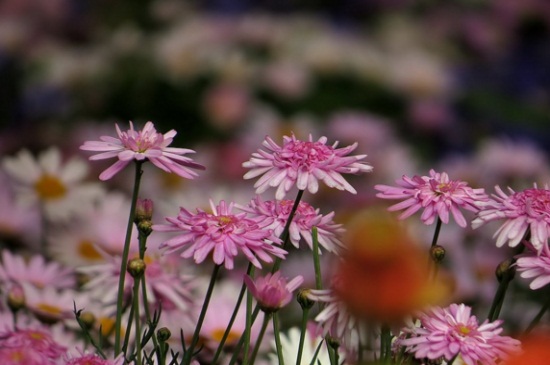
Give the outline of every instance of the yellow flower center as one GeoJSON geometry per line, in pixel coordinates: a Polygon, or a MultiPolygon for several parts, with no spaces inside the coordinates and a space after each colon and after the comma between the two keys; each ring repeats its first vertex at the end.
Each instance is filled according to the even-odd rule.
{"type": "Polygon", "coordinates": [[[471,331],[471,329],[469,327],[462,325],[458,327],[459,334],[463,335],[464,336],[468,336],[471,331]]]}
{"type": "Polygon", "coordinates": [[[91,241],[85,239],[78,243],[77,251],[80,256],[88,260],[100,260],[103,258],[102,257],[98,250],[96,249],[91,241]]]}
{"type": "Polygon", "coordinates": [[[24,349],[19,349],[14,351],[9,354],[9,360],[10,360],[15,364],[19,363],[23,363],[23,360],[25,360],[24,353],[24,349]]]}
{"type": "Polygon", "coordinates": [[[37,340],[43,340],[45,337],[43,333],[37,332],[30,332],[29,334],[32,339],[37,340]]]}
{"type": "MultiPolygon", "coordinates": [[[[101,329],[101,335],[105,337],[107,337],[113,333],[114,331],[115,324],[115,320],[114,318],[106,317],[101,317],[98,322],[101,329]]],[[[125,337],[125,329],[121,327],[121,337],[125,337]]]]}
{"type": "MultiPolygon", "coordinates": [[[[217,342],[221,342],[222,339],[225,332],[225,329],[220,328],[212,331],[211,335],[212,339],[216,341],[217,342]]],[[[231,344],[234,343],[240,339],[241,335],[241,334],[234,331],[230,331],[227,337],[226,342],[227,344],[231,344]]]]}
{"type": "Polygon", "coordinates": [[[67,190],[64,184],[57,177],[45,174],[36,182],[34,187],[40,199],[45,200],[49,200],[58,199],[65,196],[67,190]]]}
{"type": "Polygon", "coordinates": [[[35,307],[42,312],[45,312],[45,314],[50,314],[54,316],[58,316],[61,315],[62,311],[60,308],[47,303],[40,303],[35,307]]]}

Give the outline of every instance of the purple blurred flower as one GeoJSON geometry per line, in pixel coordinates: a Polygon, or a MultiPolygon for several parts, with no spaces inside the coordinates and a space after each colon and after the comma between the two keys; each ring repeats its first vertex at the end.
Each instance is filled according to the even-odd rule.
{"type": "Polygon", "coordinates": [[[281,276],[280,271],[276,271],[273,275],[269,273],[264,276],[260,276],[254,279],[247,275],[244,276],[244,281],[253,296],[257,301],[261,309],[267,312],[274,312],[287,305],[293,298],[292,292],[298,288],[303,283],[304,279],[300,275],[288,282],[285,278],[281,276]]]}
{"type": "Polygon", "coordinates": [[[476,213],[479,209],[476,202],[488,200],[483,188],[477,189],[470,188],[466,182],[454,180],[450,180],[448,174],[444,172],[440,173],[436,172],[432,169],[429,176],[416,176],[410,177],[403,175],[402,179],[395,182],[400,186],[396,187],[384,185],[376,185],[375,189],[380,192],[375,196],[384,199],[406,199],[401,202],[389,207],[388,211],[406,210],[398,217],[403,220],[423,208],[421,219],[427,225],[434,223],[436,217],[440,218],[443,223],[448,224],[450,212],[459,226],[466,227],[467,223],[459,207],[476,213]]]}
{"type": "Polygon", "coordinates": [[[119,127],[115,124],[118,137],[104,136],[100,137],[100,141],[86,141],[80,148],[80,149],[99,153],[90,157],[90,160],[98,160],[116,157],[119,160],[102,172],[99,176],[100,180],[107,180],[111,178],[129,164],[131,160],[136,160],[140,161],[147,160],[151,161],[157,167],[165,171],[174,173],[182,177],[191,179],[198,175],[188,168],[203,169],[205,167],[194,162],[189,158],[182,155],[189,153],[194,153],[195,151],[188,149],[168,147],[172,142],[174,137],[177,133],[174,129],[164,134],[157,133],[153,123],[149,121],[145,125],[143,129],[139,131],[135,130],[132,122],[130,122],[130,128],[127,132],[122,132],[119,127]]]}
{"type": "Polygon", "coordinates": [[[464,363],[468,365],[482,364],[487,365],[495,365],[512,353],[519,350],[520,341],[507,336],[500,336],[502,321],[498,320],[491,322],[485,321],[480,325],[476,317],[471,315],[471,308],[463,304],[452,304],[446,308],[435,307],[420,315],[420,327],[407,328],[403,331],[409,334],[407,338],[400,340],[400,345],[406,346],[408,352],[412,352],[417,359],[427,358],[433,360],[443,357],[448,361],[459,355],[464,363]]]}
{"type": "Polygon", "coordinates": [[[356,195],[356,190],[342,177],[342,173],[354,174],[372,171],[372,166],[358,161],[364,159],[367,155],[346,156],[357,147],[357,143],[343,148],[337,148],[338,141],[331,146],[326,146],[327,138],[323,137],[314,142],[310,134],[308,141],[302,141],[293,136],[283,136],[283,147],[277,145],[270,137],[266,137],[262,144],[268,151],[260,150],[252,155],[249,161],[243,163],[243,167],[251,169],[244,175],[244,179],[250,179],[263,175],[254,185],[257,194],[261,194],[270,187],[277,187],[276,199],[282,199],[294,185],[300,190],[307,190],[314,195],[318,190],[320,180],[330,187],[348,191],[356,195]]]}
{"type": "Polygon", "coordinates": [[[261,268],[260,260],[269,263],[273,261],[271,255],[281,258],[285,258],[286,252],[273,244],[280,243],[280,239],[275,236],[272,230],[266,228],[264,223],[259,223],[248,217],[246,213],[232,214],[233,203],[228,204],[222,200],[217,207],[211,202],[212,213],[208,213],[200,209],[194,214],[182,207],[177,217],[165,217],[170,224],[164,225],[154,225],[152,230],[170,232],[182,232],[179,235],[162,243],[161,248],[167,247],[169,252],[174,252],[188,245],[186,250],[181,253],[181,257],[188,258],[193,257],[196,263],[202,263],[213,250],[213,260],[217,265],[225,264],[226,269],[234,269],[234,259],[240,250],[255,267],[261,268]]]}

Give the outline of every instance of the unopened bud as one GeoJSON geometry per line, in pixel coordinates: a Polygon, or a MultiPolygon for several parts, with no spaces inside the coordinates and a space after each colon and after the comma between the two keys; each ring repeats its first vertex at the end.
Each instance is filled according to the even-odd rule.
{"type": "Polygon", "coordinates": [[[136,207],[134,221],[136,223],[138,223],[142,221],[150,221],[152,220],[153,212],[153,201],[150,199],[138,199],[136,203],[136,207]]]}
{"type": "Polygon", "coordinates": [[[96,320],[96,319],[93,313],[87,311],[81,313],[79,318],[82,323],[86,328],[91,329],[93,326],[96,320]]]}
{"type": "Polygon", "coordinates": [[[171,332],[168,328],[164,327],[161,327],[157,332],[157,336],[159,340],[159,341],[166,342],[171,336],[171,332]]]}
{"type": "Polygon", "coordinates": [[[444,259],[446,252],[446,251],[444,247],[439,245],[436,245],[430,248],[430,255],[432,259],[435,263],[439,263],[444,259]]]}
{"type": "Polygon", "coordinates": [[[139,258],[135,258],[128,261],[127,271],[133,278],[137,278],[142,276],[144,274],[146,267],[145,261],[139,258]]]}
{"type": "Polygon", "coordinates": [[[9,307],[13,312],[17,312],[20,309],[24,307],[26,302],[23,288],[18,284],[12,285],[7,294],[7,303],[9,307]]]}
{"type": "Polygon", "coordinates": [[[506,276],[508,280],[510,280],[514,277],[515,273],[515,266],[512,264],[514,263],[513,259],[507,259],[503,261],[496,267],[495,274],[496,276],[498,281],[501,282],[506,276]]]}
{"type": "Polygon", "coordinates": [[[333,349],[336,350],[340,347],[340,342],[336,339],[331,336],[327,336],[326,340],[328,345],[333,349]]]}
{"type": "Polygon", "coordinates": [[[142,234],[146,236],[148,236],[151,234],[153,225],[152,221],[148,220],[144,220],[137,223],[136,224],[138,231],[142,234]]]}
{"type": "Polygon", "coordinates": [[[307,309],[311,308],[314,304],[315,302],[308,297],[309,289],[300,289],[297,294],[297,300],[300,305],[303,309],[307,309]]]}

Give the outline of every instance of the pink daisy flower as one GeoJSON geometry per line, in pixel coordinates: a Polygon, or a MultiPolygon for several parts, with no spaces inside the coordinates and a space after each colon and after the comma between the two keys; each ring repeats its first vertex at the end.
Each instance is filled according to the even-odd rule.
{"type": "Polygon", "coordinates": [[[179,235],[162,243],[160,248],[168,248],[168,252],[173,252],[188,246],[180,255],[185,258],[193,257],[196,263],[202,263],[213,250],[213,262],[219,265],[224,264],[227,269],[234,269],[234,259],[240,250],[252,264],[261,269],[260,260],[269,263],[273,261],[271,255],[281,258],[285,257],[286,251],[274,245],[274,243],[280,244],[280,239],[274,235],[272,230],[266,228],[264,223],[259,223],[248,217],[246,213],[232,214],[234,203],[227,204],[222,200],[217,207],[210,201],[211,208],[213,213],[208,213],[199,208],[195,214],[182,207],[177,217],[165,217],[170,224],[153,226],[154,231],[177,232],[184,232],[179,235]]]}
{"type": "Polygon", "coordinates": [[[260,276],[254,279],[247,275],[244,276],[244,281],[251,293],[258,303],[261,309],[267,312],[274,312],[287,305],[293,298],[293,291],[297,289],[303,282],[304,280],[302,276],[298,276],[288,282],[283,276],[282,278],[280,271],[278,271],[273,274],[268,273],[264,276],[260,276]]]}
{"type": "Polygon", "coordinates": [[[547,242],[550,236],[550,212],[549,208],[550,204],[550,191],[546,185],[544,189],[538,188],[535,183],[534,187],[517,192],[508,187],[509,196],[498,186],[495,187],[496,194],[491,195],[495,199],[488,202],[480,204],[481,209],[471,224],[474,229],[479,227],[490,221],[504,219],[505,221],[493,235],[497,238],[496,245],[500,247],[507,243],[511,247],[517,246],[526,235],[530,231],[530,243],[539,255],[543,250],[549,250],[547,242]]]}
{"type": "Polygon", "coordinates": [[[515,264],[517,271],[521,272],[520,276],[523,278],[530,279],[535,278],[529,285],[530,288],[534,290],[539,289],[550,283],[550,255],[548,250],[544,250],[538,255],[532,251],[518,256],[515,264]]]}
{"type": "Polygon", "coordinates": [[[357,147],[357,143],[343,148],[337,148],[338,141],[331,146],[326,146],[327,138],[323,136],[314,142],[310,134],[308,141],[302,141],[293,136],[283,136],[283,146],[278,146],[269,136],[264,140],[263,145],[268,151],[260,150],[253,154],[249,161],[243,163],[243,167],[251,169],[244,175],[244,179],[250,179],[263,175],[254,185],[257,194],[261,194],[270,187],[278,187],[276,193],[276,199],[282,199],[294,185],[300,190],[307,190],[314,195],[318,190],[320,180],[330,187],[348,191],[356,195],[356,190],[343,178],[342,173],[355,174],[372,171],[372,166],[359,161],[364,159],[367,155],[346,156],[357,147]]]}
{"type": "Polygon", "coordinates": [[[90,160],[96,160],[107,159],[117,157],[118,161],[102,172],[99,176],[100,180],[107,180],[111,178],[120,171],[133,160],[142,161],[147,160],[151,161],[154,165],[163,170],[170,173],[174,173],[182,177],[191,179],[198,175],[188,168],[203,169],[205,167],[194,162],[188,157],[182,156],[188,153],[194,153],[195,151],[188,149],[168,147],[172,142],[174,137],[177,133],[175,130],[171,130],[163,135],[157,132],[153,123],[149,121],[145,125],[143,129],[139,131],[135,130],[132,122],[130,122],[130,128],[127,132],[122,132],[117,124],[115,125],[118,137],[104,136],[100,137],[100,141],[86,141],[80,148],[80,149],[99,153],[90,157],[90,160]]]}
{"type": "Polygon", "coordinates": [[[458,355],[466,365],[496,365],[510,354],[519,350],[520,342],[510,337],[500,335],[502,321],[498,320],[491,322],[485,321],[480,325],[476,317],[471,315],[471,308],[463,304],[452,304],[446,308],[435,307],[420,315],[420,327],[408,328],[404,330],[410,337],[400,340],[400,344],[406,347],[407,351],[413,353],[416,358],[421,359],[427,358],[433,360],[443,357],[448,361],[458,355]]]}
{"type": "MultiPolygon", "coordinates": [[[[42,359],[48,359],[52,362],[44,362],[44,364],[54,364],[52,360],[60,359],[67,349],[56,342],[48,329],[44,328],[28,328],[12,331],[8,331],[0,333],[0,349],[4,350],[9,349],[15,350],[19,349],[23,349],[23,352],[31,350],[39,354],[42,359]]],[[[34,362],[11,362],[2,362],[2,364],[31,364],[34,362]]],[[[11,360],[16,360],[19,356],[15,355],[24,355],[17,352],[12,352],[11,355],[15,357],[11,360]]],[[[34,360],[34,353],[29,355],[29,360],[34,360]]],[[[9,356],[10,354],[5,353],[0,355],[0,360],[3,355],[9,356]]]]}
{"type": "Polygon", "coordinates": [[[399,215],[399,219],[405,219],[424,208],[421,217],[423,223],[429,225],[433,223],[437,217],[447,225],[450,213],[459,226],[466,227],[467,222],[459,208],[475,212],[479,210],[476,202],[488,200],[483,188],[473,189],[464,181],[450,180],[446,172],[439,173],[431,169],[428,176],[416,176],[410,177],[403,175],[402,179],[396,181],[398,187],[377,184],[374,188],[380,192],[376,196],[383,199],[406,199],[401,202],[389,207],[389,211],[406,210],[399,215]]]}
{"type": "Polygon", "coordinates": [[[21,256],[16,255],[7,250],[2,250],[2,261],[0,264],[0,283],[6,284],[12,282],[22,285],[29,284],[37,288],[51,287],[58,289],[71,288],[76,285],[76,277],[73,269],[65,267],[56,262],[47,262],[43,256],[39,255],[34,255],[27,261],[21,256]]]}
{"type": "MultiPolygon", "coordinates": [[[[320,214],[318,209],[313,208],[310,204],[300,201],[292,221],[289,228],[289,235],[290,241],[297,249],[302,237],[311,250],[313,247],[312,228],[316,226],[318,233],[318,243],[328,251],[337,253],[343,246],[343,243],[336,237],[344,232],[341,224],[336,224],[333,222],[334,212],[324,215],[320,214]]],[[[280,237],[289,218],[294,202],[293,200],[276,200],[264,201],[258,196],[245,207],[240,207],[240,209],[249,213],[253,217],[261,219],[265,219],[270,223],[267,227],[273,230],[275,235],[280,237]]]]}

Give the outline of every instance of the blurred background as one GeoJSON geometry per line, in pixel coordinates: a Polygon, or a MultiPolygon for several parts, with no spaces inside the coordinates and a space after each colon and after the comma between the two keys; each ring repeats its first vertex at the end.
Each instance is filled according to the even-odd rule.
{"type": "Polygon", "coordinates": [[[86,125],[111,125],[118,123],[154,121],[160,131],[173,127],[179,132],[177,144],[190,145],[212,140],[227,153],[234,148],[225,142],[253,134],[257,147],[265,134],[310,131],[317,137],[329,130],[334,139],[357,138],[357,129],[370,143],[394,137],[404,140],[418,159],[431,162],[452,154],[472,153],[486,137],[504,137],[513,141],[527,141],[548,152],[550,143],[550,75],[548,69],[550,62],[550,3],[545,0],[455,0],[451,1],[369,0],[213,0],[195,1],[173,0],[4,0],[0,1],[0,123],[2,131],[1,150],[9,154],[23,145],[38,148],[68,140],[66,134],[86,125]]]}

